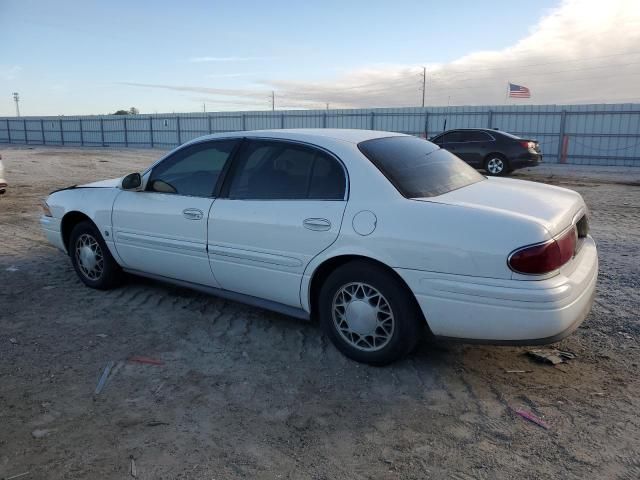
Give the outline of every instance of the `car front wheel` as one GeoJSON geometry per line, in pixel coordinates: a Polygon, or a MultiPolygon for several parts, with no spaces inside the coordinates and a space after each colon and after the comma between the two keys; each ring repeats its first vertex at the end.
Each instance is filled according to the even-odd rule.
{"type": "Polygon", "coordinates": [[[92,288],[105,290],[114,287],[119,283],[121,276],[121,269],[110,253],[103,239],[95,225],[87,220],[77,224],[71,232],[68,249],[74,269],[84,284],[92,288]]]}
{"type": "Polygon", "coordinates": [[[508,162],[506,158],[500,155],[490,155],[485,161],[485,169],[488,174],[495,176],[501,176],[505,175],[510,172],[510,167],[508,162]]]}
{"type": "Polygon", "coordinates": [[[403,357],[415,347],[421,335],[421,320],[418,314],[415,299],[403,284],[381,266],[362,261],[352,261],[334,271],[326,280],[320,291],[319,310],[320,321],[325,332],[340,351],[353,360],[374,365],[385,365],[403,357]]]}

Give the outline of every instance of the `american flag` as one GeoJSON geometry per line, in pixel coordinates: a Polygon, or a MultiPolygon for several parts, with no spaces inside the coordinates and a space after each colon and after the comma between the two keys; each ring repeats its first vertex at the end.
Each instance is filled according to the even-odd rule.
{"type": "Polygon", "coordinates": [[[530,98],[531,96],[530,91],[527,87],[510,83],[509,84],[509,97],[520,98],[530,98]]]}

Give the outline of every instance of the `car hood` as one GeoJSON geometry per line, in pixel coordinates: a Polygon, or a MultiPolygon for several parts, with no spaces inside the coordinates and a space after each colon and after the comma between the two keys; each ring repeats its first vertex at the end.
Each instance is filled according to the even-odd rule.
{"type": "Polygon", "coordinates": [[[586,210],[583,199],[577,192],[567,189],[529,181],[511,179],[491,178],[435,197],[415,199],[419,200],[500,212],[509,215],[524,217],[543,225],[552,236],[557,235],[569,226],[578,213],[586,210]]]}
{"type": "Polygon", "coordinates": [[[112,188],[119,187],[122,180],[122,176],[117,178],[99,181],[94,182],[77,186],[76,188],[112,188]]]}

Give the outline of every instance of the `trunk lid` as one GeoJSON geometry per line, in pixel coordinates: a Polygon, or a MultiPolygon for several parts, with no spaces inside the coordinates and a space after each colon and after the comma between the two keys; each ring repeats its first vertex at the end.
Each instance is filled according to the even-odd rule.
{"type": "Polygon", "coordinates": [[[419,200],[486,210],[498,211],[507,214],[527,218],[540,224],[545,227],[551,236],[555,236],[570,226],[579,213],[586,210],[583,199],[576,191],[535,182],[490,177],[486,180],[435,197],[415,199],[419,200]]]}

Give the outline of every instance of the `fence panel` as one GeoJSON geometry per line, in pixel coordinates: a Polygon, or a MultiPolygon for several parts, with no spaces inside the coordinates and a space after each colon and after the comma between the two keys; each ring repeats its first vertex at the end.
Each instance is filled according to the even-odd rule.
{"type": "Polygon", "coordinates": [[[460,128],[497,128],[522,137],[538,139],[546,161],[579,164],[640,166],[640,104],[597,105],[467,106],[446,107],[358,109],[346,110],[272,111],[166,114],[155,115],[44,117],[0,117],[0,143],[39,145],[141,147],[170,148],[206,134],[263,129],[304,128],[349,128],[382,130],[431,137],[445,130],[460,128]]]}

